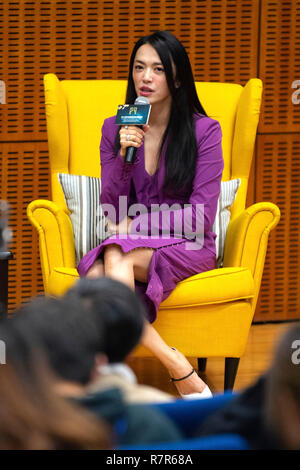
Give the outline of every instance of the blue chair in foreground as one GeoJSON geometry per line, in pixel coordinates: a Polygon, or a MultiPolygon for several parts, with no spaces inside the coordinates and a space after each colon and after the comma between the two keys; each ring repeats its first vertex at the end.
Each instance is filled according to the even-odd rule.
{"type": "Polygon", "coordinates": [[[144,444],[136,446],[132,445],[119,447],[119,450],[214,450],[244,450],[249,449],[248,443],[240,435],[234,434],[225,434],[199,438],[194,437],[197,430],[208,416],[226,405],[236,395],[228,391],[223,394],[217,395],[212,398],[200,400],[187,401],[183,400],[177,400],[174,402],[150,405],[166,415],[169,419],[173,421],[182,433],[183,439],[179,441],[144,444]]]}

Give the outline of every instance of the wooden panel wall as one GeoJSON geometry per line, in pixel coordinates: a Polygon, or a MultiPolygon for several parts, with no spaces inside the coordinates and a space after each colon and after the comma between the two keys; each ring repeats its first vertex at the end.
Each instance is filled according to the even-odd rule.
{"type": "Polygon", "coordinates": [[[300,80],[300,1],[280,1],[262,0],[261,7],[259,62],[258,72],[264,83],[264,91],[262,111],[257,142],[257,148],[255,178],[255,201],[270,200],[277,204],[281,211],[281,219],[278,226],[271,234],[260,296],[255,317],[258,321],[296,319],[300,314],[300,168],[300,106],[293,103],[292,96],[295,91],[292,85],[295,80],[300,80]]]}
{"type": "Polygon", "coordinates": [[[281,208],[281,220],[275,230],[271,233],[260,295],[256,317],[262,320],[267,319],[280,320],[299,317],[300,307],[299,296],[300,234],[300,132],[288,134],[283,133],[258,135],[259,158],[257,162],[257,181],[256,190],[257,200],[269,200],[274,202],[281,208]]]}
{"type": "MultiPolygon", "coordinates": [[[[159,29],[168,29],[182,41],[189,53],[196,80],[234,82],[245,84],[249,78],[258,76],[263,79],[265,88],[263,110],[247,203],[263,200],[272,200],[287,212],[298,196],[291,192],[284,200],[280,199],[282,191],[267,172],[270,152],[279,169],[282,161],[294,161],[293,168],[297,165],[297,139],[300,106],[291,105],[291,82],[299,77],[299,20],[300,0],[278,2],[266,0],[139,0],[18,1],[3,0],[0,4],[0,79],[5,81],[7,88],[6,105],[0,105],[0,196],[11,203],[11,226],[15,232],[11,248],[16,257],[11,264],[9,293],[10,311],[17,304],[42,290],[42,285],[36,234],[27,220],[25,210],[29,201],[38,198],[49,199],[47,142],[42,81],[44,73],[55,72],[60,79],[126,79],[129,55],[134,43],[140,36],[159,29]],[[278,151],[279,141],[273,138],[274,132],[277,136],[284,134],[287,147],[284,155],[278,151]]],[[[280,230],[276,230],[272,236],[262,288],[269,293],[259,300],[256,318],[268,320],[294,317],[296,309],[291,311],[288,302],[269,301],[272,293],[288,285],[295,301],[299,303],[294,283],[299,281],[299,275],[283,256],[279,258],[278,251],[283,245],[282,233],[292,239],[282,220],[280,230]]],[[[289,220],[293,227],[297,226],[296,215],[292,213],[289,220]]],[[[293,246],[297,250],[300,237],[294,233],[293,246]]]]}

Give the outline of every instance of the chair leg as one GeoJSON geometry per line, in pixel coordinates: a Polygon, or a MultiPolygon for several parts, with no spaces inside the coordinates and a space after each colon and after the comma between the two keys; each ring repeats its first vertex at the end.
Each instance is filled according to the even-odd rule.
{"type": "Polygon", "coordinates": [[[237,371],[239,363],[240,358],[225,357],[225,368],[224,387],[224,391],[227,390],[231,390],[233,389],[237,371]]]}
{"type": "Polygon", "coordinates": [[[201,372],[205,372],[206,368],[207,360],[207,358],[198,358],[198,371],[201,372]]]}

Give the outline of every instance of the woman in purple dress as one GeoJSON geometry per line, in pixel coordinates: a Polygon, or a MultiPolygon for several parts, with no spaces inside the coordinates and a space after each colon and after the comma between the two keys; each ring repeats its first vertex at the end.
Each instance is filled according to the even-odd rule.
{"type": "Polygon", "coordinates": [[[102,189],[101,198],[102,208],[108,209],[109,229],[113,235],[84,256],[78,267],[79,275],[88,277],[109,276],[127,284],[142,296],[147,306],[149,320],[145,327],[142,344],[153,352],[166,367],[182,398],[198,398],[211,396],[210,390],[200,378],[182,353],[167,345],[152,326],[161,302],[168,297],[178,282],[192,275],[215,268],[216,263],[215,246],[215,235],[211,230],[215,218],[223,168],[221,127],[218,122],[208,117],[199,101],[188,56],[182,44],[169,32],[161,31],[142,38],[136,44],[131,55],[126,103],[133,104],[137,96],[147,97],[151,105],[149,125],[143,127],[129,126],[117,127],[114,117],[106,119],[103,124],[100,148],[102,189]],[[136,158],[133,164],[125,163],[127,147],[137,147],[136,158]]]}

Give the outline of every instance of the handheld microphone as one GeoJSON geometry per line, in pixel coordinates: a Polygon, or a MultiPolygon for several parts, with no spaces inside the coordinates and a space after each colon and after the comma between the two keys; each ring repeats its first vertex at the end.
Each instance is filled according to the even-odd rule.
{"type": "MultiPolygon", "coordinates": [[[[128,147],[126,151],[125,160],[125,162],[129,164],[133,164],[135,160],[137,148],[135,147],[128,147]]],[[[147,97],[137,97],[134,103],[134,105],[148,105],[150,109],[150,103],[147,97]]],[[[141,128],[142,128],[142,126],[137,124],[139,123],[137,121],[136,124],[133,120],[130,125],[136,125],[141,128]]],[[[149,108],[149,112],[150,114],[150,110],[149,108]]],[[[148,113],[148,117],[149,119],[149,115],[148,113]]]]}

